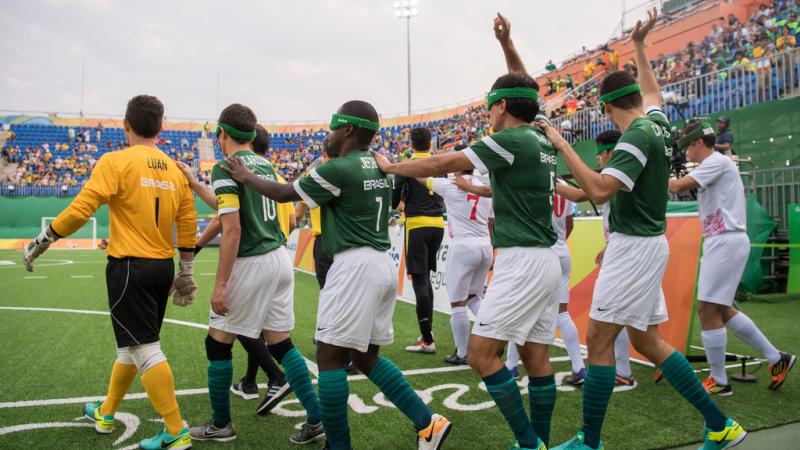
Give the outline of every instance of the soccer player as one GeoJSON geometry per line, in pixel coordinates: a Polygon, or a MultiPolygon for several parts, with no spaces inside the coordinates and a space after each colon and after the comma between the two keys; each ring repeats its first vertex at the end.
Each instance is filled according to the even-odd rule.
{"type": "Polygon", "coordinates": [[[740,176],[733,160],[714,150],[715,134],[711,125],[703,122],[694,122],[687,125],[684,137],[678,140],[678,148],[686,151],[689,161],[700,164],[685,177],[670,180],[668,189],[672,192],[682,192],[692,189],[698,189],[698,205],[704,239],[698,283],[698,297],[697,310],[702,328],[701,334],[711,374],[702,384],[710,395],[730,396],[733,392],[728,380],[725,365],[725,350],[727,342],[727,328],[743,341],[763,354],[769,361],[772,380],[768,388],[775,391],[782,385],[796,361],[796,357],[779,351],[765,336],[749,317],[733,307],[734,296],[750,252],[750,242],[746,232],[745,193],[740,176]]]}
{"type": "MultiPolygon", "coordinates": [[[[417,179],[430,190],[443,198],[448,214],[447,229],[451,242],[449,247],[445,277],[448,295],[451,305],[451,325],[457,351],[443,360],[449,364],[466,365],[470,325],[467,306],[475,316],[479,311],[481,299],[489,270],[493,260],[493,252],[490,236],[490,232],[494,222],[491,198],[484,198],[476,194],[459,189],[454,183],[446,178],[430,178],[417,179]]],[[[471,175],[473,171],[467,170],[454,175],[470,185],[484,186],[479,180],[471,175]]],[[[458,152],[467,146],[462,145],[455,147],[458,152]]]]}
{"type": "MultiPolygon", "coordinates": [[[[307,419],[299,431],[290,437],[290,442],[302,444],[321,439],[324,435],[318,404],[304,358],[291,342],[290,333],[294,326],[293,303],[293,269],[278,218],[277,204],[251,189],[234,181],[218,162],[212,170],[212,185],[216,195],[222,233],[216,281],[212,297],[208,336],[205,341],[207,356],[209,360],[208,373],[209,394],[213,418],[203,426],[191,428],[190,433],[197,440],[231,441],[237,437],[231,421],[229,391],[233,375],[232,346],[238,334],[254,339],[264,336],[271,353],[285,370],[288,383],[307,413],[307,419]]],[[[218,120],[217,135],[220,146],[227,157],[251,168],[262,178],[278,181],[278,175],[272,164],[251,150],[250,144],[256,137],[256,116],[247,106],[233,103],[222,111],[218,120]]]]}
{"type": "Polygon", "coordinates": [[[623,327],[627,327],[629,337],[635,348],[659,368],[672,387],[704,416],[706,428],[704,449],[726,448],[738,444],[747,434],[738,423],[726,417],[703,388],[687,359],[659,336],[657,324],[667,321],[667,311],[661,287],[663,274],[667,264],[669,247],[665,237],[667,192],[672,144],[668,120],[660,108],[660,92],[651,66],[646,55],[644,39],[656,22],[656,13],[653,9],[646,24],[638,22],[632,34],[639,71],[639,85],[628,72],[614,72],[606,76],[600,87],[601,108],[622,134],[606,167],[598,174],[583,163],[577,154],[555,129],[542,122],[550,141],[562,155],[566,164],[591,200],[597,204],[611,200],[609,241],[594,291],[587,336],[588,362],[583,398],[584,426],[576,436],[554,449],[603,449],[600,433],[608,403],[615,384],[614,341],[623,327]]]}
{"type": "MultiPolygon", "coordinates": [[[[270,411],[285,397],[292,391],[287,382],[285,376],[273,359],[262,336],[252,338],[238,334],[237,339],[248,354],[247,368],[244,377],[232,386],[230,391],[246,400],[258,399],[258,388],[256,382],[256,377],[259,366],[268,377],[268,387],[264,398],[256,410],[256,414],[265,415],[270,411]]],[[[193,173],[191,167],[181,162],[176,162],[187,179],[192,190],[210,207],[216,210],[217,202],[213,190],[198,182],[193,173]]],[[[278,218],[282,231],[287,239],[295,224],[291,203],[280,203],[278,207],[278,218]]],[[[254,153],[264,157],[269,148],[270,140],[269,133],[261,125],[257,125],[255,138],[250,145],[254,153]]],[[[198,252],[220,233],[220,222],[218,214],[208,225],[196,243],[196,252],[198,252]]],[[[279,174],[278,179],[282,180],[279,174]]]]}
{"type": "MultiPolygon", "coordinates": [[[[469,343],[468,362],[481,378],[516,437],[515,448],[545,450],[556,393],[555,381],[548,353],[548,345],[553,342],[555,335],[560,268],[559,261],[551,247],[557,239],[551,220],[556,164],[556,154],[539,128],[531,125],[538,112],[538,86],[516,58],[521,69],[502,76],[495,81],[487,97],[490,124],[495,133],[473,143],[463,151],[393,164],[384,156],[376,156],[383,172],[418,178],[473,169],[489,174],[496,220],[492,233],[492,243],[497,249],[495,270],[478,313],[469,343]],[[529,376],[530,419],[524,408],[518,385],[497,354],[508,343],[516,345],[529,376]]],[[[508,56],[511,43],[509,22],[499,14],[494,21],[494,33],[508,56]]]]}
{"type": "MultiPolygon", "coordinates": [[[[404,205],[406,235],[405,240],[406,262],[406,271],[411,278],[416,300],[416,311],[421,335],[416,344],[406,347],[407,352],[433,354],[436,350],[432,329],[434,294],[430,279],[430,272],[436,272],[437,254],[443,238],[444,230],[444,223],[441,197],[424,186],[407,177],[397,176],[394,181],[394,187],[392,195],[392,208],[396,210],[402,201],[404,205]]],[[[410,137],[412,152],[411,160],[430,157],[431,131],[423,126],[410,130],[410,137]]]]}
{"type": "MultiPolygon", "coordinates": [[[[614,350],[616,365],[616,374],[615,385],[635,387],[636,382],[631,370],[629,352],[629,340],[627,331],[624,327],[617,337],[614,344],[614,350]]],[[[612,155],[612,151],[622,134],[617,130],[604,130],[595,139],[597,160],[601,169],[606,166],[612,155]]],[[[586,193],[581,189],[574,188],[565,183],[559,183],[556,187],[557,194],[575,202],[580,202],[588,200],[586,193]]],[[[603,211],[602,215],[604,239],[607,245],[609,233],[609,225],[610,203],[606,202],[602,205],[603,211]]],[[[601,266],[605,248],[596,255],[595,262],[601,266]]]]}
{"type": "Polygon", "coordinates": [[[164,109],[162,103],[155,97],[140,94],[128,102],[123,125],[129,148],[104,154],[98,161],[88,181],[74,200],[25,250],[24,262],[27,269],[32,272],[34,260],[44,252],[52,242],[72,234],[83,226],[102,204],[108,204],[110,213],[110,238],[106,278],[111,319],[117,346],[117,358],[113,366],[106,400],[85,404],[84,415],[94,421],[97,433],[110,434],[114,428],[114,415],[137,373],[141,373],[141,381],[153,407],[163,419],[164,425],[156,435],[139,443],[142,449],[184,449],[192,447],[190,433],[184,426],[175,394],[172,372],[160,345],[160,332],[170,292],[174,288],[173,303],[179,306],[186,306],[192,303],[197,288],[193,278],[196,219],[192,191],[174,162],[156,146],[156,139],[162,128],[164,109]],[[179,271],[173,282],[174,267],[173,226],[177,228],[176,239],[180,254],[179,271]]]}
{"type": "Polygon", "coordinates": [[[376,161],[367,149],[379,127],[378,114],[370,104],[362,101],[349,101],[341,106],[332,119],[328,152],[330,159],[293,184],[286,185],[259,178],[240,162],[230,159],[230,170],[233,178],[275,201],[303,200],[310,208],[320,207],[325,250],[334,259],[320,296],[315,337],[317,341],[317,362],[319,366],[319,396],[328,449],[351,449],[351,445],[347,414],[349,391],[344,365],[350,360],[411,420],[417,430],[418,448],[426,450],[440,449],[452,425],[447,419],[431,411],[413,389],[396,365],[379,354],[380,346],[393,343],[392,318],[396,301],[397,276],[394,264],[389,254],[388,215],[391,197],[391,182],[378,168],[376,161]]]}

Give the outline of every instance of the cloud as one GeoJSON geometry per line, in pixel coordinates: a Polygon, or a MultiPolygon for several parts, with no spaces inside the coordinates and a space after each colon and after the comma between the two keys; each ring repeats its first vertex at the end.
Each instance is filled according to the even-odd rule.
{"type": "MultiPolygon", "coordinates": [[[[115,2],[107,0],[0,2],[0,27],[7,38],[0,41],[4,62],[0,69],[0,109],[77,112],[80,107],[81,61],[85,65],[84,111],[119,115],[129,97],[143,92],[161,96],[170,117],[213,118],[217,116],[217,73],[220,78],[220,108],[236,100],[252,106],[261,120],[290,121],[325,118],[343,102],[358,97],[372,102],[384,116],[406,110],[406,22],[394,18],[392,0],[322,0],[293,2],[245,0],[222,2],[202,0],[115,2]]],[[[529,70],[541,68],[548,58],[556,61],[581,47],[602,42],[616,25],[618,15],[601,2],[566,0],[558,2],[523,2],[508,0],[463,3],[455,0],[421,0],[420,14],[411,21],[412,102],[415,109],[429,108],[483,95],[496,77],[505,71],[502,55],[491,31],[491,20],[498,9],[512,20],[512,34],[529,70]]]]}

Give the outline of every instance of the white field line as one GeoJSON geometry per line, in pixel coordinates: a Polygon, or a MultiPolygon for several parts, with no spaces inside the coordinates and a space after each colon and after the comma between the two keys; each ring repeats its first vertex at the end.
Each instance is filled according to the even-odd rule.
{"type": "Polygon", "coordinates": [[[24,279],[46,279],[49,277],[45,276],[25,276],[24,279]]]}
{"type": "MultiPolygon", "coordinates": [[[[9,402],[0,403],[0,409],[72,404],[76,404],[99,401],[105,399],[105,395],[101,396],[77,397],[69,398],[36,400],[9,402]]],[[[401,372],[406,376],[423,375],[471,370],[470,366],[448,366],[432,368],[407,370],[401,372]]],[[[198,388],[194,389],[183,389],[175,391],[176,396],[180,396],[203,395],[208,393],[208,388],[198,388]]],[[[124,398],[125,400],[148,399],[147,394],[143,392],[141,393],[128,393],[124,398]]],[[[353,375],[347,377],[348,381],[360,381],[369,379],[364,375],[353,375]]],[[[550,362],[562,362],[569,361],[569,358],[565,356],[559,357],[552,357],[550,362]]],[[[267,389],[268,385],[266,383],[258,384],[259,389],[267,389]]],[[[312,384],[318,384],[318,379],[312,379],[312,384]]]]}
{"type": "Polygon", "coordinates": [[[89,279],[93,278],[93,275],[71,275],[70,278],[73,279],[89,279]]]}

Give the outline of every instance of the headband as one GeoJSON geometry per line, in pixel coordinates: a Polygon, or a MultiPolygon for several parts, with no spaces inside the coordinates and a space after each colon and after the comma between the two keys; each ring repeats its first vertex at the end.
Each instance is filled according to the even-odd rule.
{"type": "Polygon", "coordinates": [[[599,100],[599,104],[601,113],[605,114],[605,106],[606,104],[625,96],[635,93],[640,93],[641,91],[639,84],[636,83],[629,85],[602,95],[599,100]]]}
{"type": "Polygon", "coordinates": [[[346,125],[351,125],[372,131],[378,131],[380,128],[380,124],[363,118],[342,114],[333,114],[329,127],[332,131],[346,125]]]}
{"type": "Polygon", "coordinates": [[[604,144],[596,144],[596,155],[598,156],[603,153],[607,151],[613,150],[616,145],[616,143],[606,143],[604,144]]]}
{"type": "Polygon", "coordinates": [[[504,88],[496,89],[488,93],[487,98],[487,109],[492,107],[491,106],[499,100],[510,98],[524,98],[536,101],[539,97],[537,89],[526,87],[515,87],[513,88],[504,88]]]}
{"type": "Polygon", "coordinates": [[[676,141],[679,150],[683,150],[691,144],[698,139],[702,137],[711,135],[711,136],[715,135],[715,131],[711,125],[705,122],[701,122],[700,126],[681,138],[676,141]]]}
{"type": "Polygon", "coordinates": [[[256,131],[243,131],[236,128],[228,124],[220,122],[217,126],[216,133],[218,139],[222,129],[229,135],[234,139],[252,141],[256,136],[256,131]]]}

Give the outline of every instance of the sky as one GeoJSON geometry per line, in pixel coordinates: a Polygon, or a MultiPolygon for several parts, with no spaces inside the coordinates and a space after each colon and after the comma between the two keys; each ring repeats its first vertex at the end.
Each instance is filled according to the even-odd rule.
{"type": "MultiPolygon", "coordinates": [[[[0,0],[0,55],[0,111],[81,112],[81,66],[83,62],[83,110],[87,117],[123,114],[127,100],[137,94],[153,94],[163,101],[168,119],[215,119],[220,109],[235,101],[252,107],[262,123],[323,121],[345,101],[356,99],[370,101],[384,117],[406,114],[407,106],[406,67],[406,22],[394,17],[394,0],[235,0],[217,1],[195,0],[127,1],[97,0],[0,0]]],[[[551,58],[557,63],[584,46],[593,47],[607,40],[619,22],[622,7],[620,0],[569,0],[547,1],[521,0],[419,0],[419,15],[411,20],[412,110],[436,109],[485,95],[494,80],[505,71],[502,53],[490,27],[497,10],[510,18],[512,37],[529,71],[538,71],[551,58]]]]}

